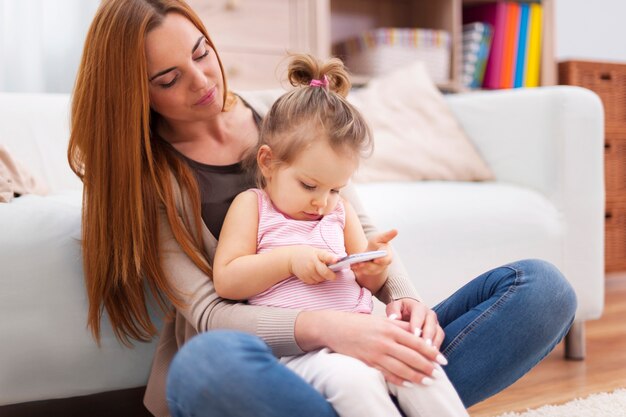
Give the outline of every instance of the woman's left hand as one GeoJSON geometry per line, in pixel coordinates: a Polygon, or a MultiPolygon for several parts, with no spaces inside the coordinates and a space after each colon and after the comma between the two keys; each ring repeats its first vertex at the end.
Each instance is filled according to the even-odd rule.
{"type": "Polygon", "coordinates": [[[431,341],[432,345],[439,349],[444,339],[445,334],[443,330],[439,325],[436,313],[423,303],[411,298],[402,298],[387,304],[386,309],[387,318],[409,322],[411,331],[416,334],[422,337],[426,342],[431,341]]]}

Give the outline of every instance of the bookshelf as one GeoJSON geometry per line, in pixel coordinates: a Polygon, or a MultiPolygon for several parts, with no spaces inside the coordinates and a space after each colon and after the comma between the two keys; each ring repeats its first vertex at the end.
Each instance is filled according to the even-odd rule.
{"type": "MultiPolygon", "coordinates": [[[[455,91],[461,91],[462,39],[463,6],[470,5],[495,2],[495,0],[394,0],[385,1],[375,0],[329,0],[330,20],[329,37],[332,44],[337,43],[357,35],[363,31],[377,27],[415,27],[446,30],[451,34],[451,40],[450,73],[448,82],[440,86],[444,89],[455,91]]],[[[556,63],[554,56],[554,0],[542,0],[543,14],[543,30],[541,68],[541,85],[556,85],[557,75],[556,63]]]]}
{"type": "MultiPolygon", "coordinates": [[[[450,73],[447,81],[440,83],[442,89],[456,91],[461,90],[462,38],[463,5],[494,2],[496,0],[262,0],[188,0],[206,25],[219,50],[231,87],[238,89],[255,89],[285,87],[284,76],[287,52],[307,52],[320,57],[331,56],[332,45],[357,36],[368,30],[383,27],[438,29],[447,31],[451,35],[450,73]]],[[[541,66],[541,85],[552,85],[556,83],[556,69],[553,44],[553,20],[554,0],[540,0],[543,7],[543,40],[541,66]]],[[[365,82],[366,78],[355,77],[357,82],[365,82]]]]}

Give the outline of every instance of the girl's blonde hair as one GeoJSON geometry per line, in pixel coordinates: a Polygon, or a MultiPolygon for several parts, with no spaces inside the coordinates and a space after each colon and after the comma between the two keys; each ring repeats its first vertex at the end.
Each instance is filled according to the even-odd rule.
{"type": "MultiPolygon", "coordinates": [[[[200,227],[201,218],[198,186],[192,173],[185,163],[172,153],[171,147],[153,135],[159,115],[150,109],[148,72],[145,53],[145,35],[159,26],[168,13],[177,13],[189,19],[204,35],[211,47],[215,49],[201,20],[185,2],[178,0],[103,0],[88,32],[73,94],[71,113],[71,132],[68,153],[69,165],[83,182],[82,243],[84,272],[89,303],[88,325],[99,343],[103,311],[108,313],[115,335],[127,345],[133,339],[148,341],[158,332],[149,315],[148,288],[163,310],[167,311],[169,302],[180,305],[180,297],[167,280],[161,261],[159,213],[165,211],[173,236],[196,266],[208,275],[212,272],[204,256],[200,227]],[[173,180],[177,183],[189,203],[193,218],[181,220],[176,209],[173,180]]],[[[224,110],[231,105],[233,96],[228,92],[224,78],[224,110]]]]}
{"type": "MultiPolygon", "coordinates": [[[[348,73],[341,60],[335,58],[322,62],[308,54],[298,54],[292,56],[288,69],[288,81],[296,88],[282,95],[272,106],[262,123],[259,142],[256,149],[247,157],[247,166],[254,166],[258,149],[264,145],[268,145],[272,151],[273,162],[279,164],[290,164],[298,154],[310,144],[318,140],[326,140],[336,152],[351,152],[359,156],[367,156],[372,152],[373,144],[371,133],[368,126],[360,112],[345,99],[352,85],[348,73]]],[[[265,180],[257,168],[256,175],[257,182],[260,187],[265,186],[265,180]]]]}

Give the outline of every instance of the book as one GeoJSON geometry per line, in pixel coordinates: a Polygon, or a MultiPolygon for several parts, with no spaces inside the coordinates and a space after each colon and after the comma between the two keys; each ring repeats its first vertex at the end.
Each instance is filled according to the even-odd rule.
{"type": "Polygon", "coordinates": [[[482,87],[495,89],[500,88],[501,80],[501,76],[502,56],[504,43],[506,19],[506,3],[501,2],[491,3],[465,6],[463,10],[463,20],[465,24],[476,22],[481,22],[489,24],[492,28],[491,45],[485,69],[482,87]]]}
{"type": "Polygon", "coordinates": [[[516,2],[506,2],[506,22],[504,30],[505,31],[502,58],[501,74],[500,81],[500,88],[513,88],[515,75],[516,63],[518,44],[519,26],[520,4],[516,2]]]}
{"type": "Polygon", "coordinates": [[[528,41],[529,29],[528,31],[529,19],[529,15],[530,7],[528,3],[520,4],[519,37],[516,64],[514,86],[516,88],[525,86],[524,79],[527,61],[528,41]]]}
{"type": "Polygon", "coordinates": [[[475,22],[463,25],[462,38],[462,52],[463,64],[461,74],[462,83],[465,87],[472,88],[480,88],[483,82],[485,65],[488,57],[491,40],[491,36],[492,30],[490,25],[482,22],[475,22]]]}
{"type": "Polygon", "coordinates": [[[541,50],[542,28],[542,21],[543,15],[542,4],[534,3],[530,5],[529,22],[528,53],[528,61],[525,74],[525,86],[530,87],[535,87],[539,85],[540,73],[541,50]]]}

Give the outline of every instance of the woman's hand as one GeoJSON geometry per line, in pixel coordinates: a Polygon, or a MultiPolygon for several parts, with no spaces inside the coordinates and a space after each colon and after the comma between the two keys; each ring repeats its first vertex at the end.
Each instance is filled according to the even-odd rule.
{"type": "Polygon", "coordinates": [[[313,247],[305,245],[298,245],[289,247],[289,272],[305,283],[308,284],[317,284],[329,280],[334,280],[336,277],[335,272],[329,269],[328,264],[334,263],[338,260],[337,256],[323,250],[317,249],[313,247]]]}
{"type": "Polygon", "coordinates": [[[417,336],[421,336],[427,344],[432,344],[439,350],[445,335],[443,330],[439,325],[436,313],[423,303],[411,298],[404,298],[393,301],[386,306],[386,313],[388,318],[408,322],[410,331],[417,336]]]}
{"type": "Polygon", "coordinates": [[[351,356],[381,371],[388,382],[400,385],[407,382],[428,384],[435,371],[434,361],[440,363],[445,360],[436,347],[427,344],[424,338],[417,337],[411,332],[408,322],[370,315],[333,311],[304,311],[299,314],[296,321],[295,336],[298,343],[303,350],[307,351],[327,346],[333,351],[351,356]]]}

